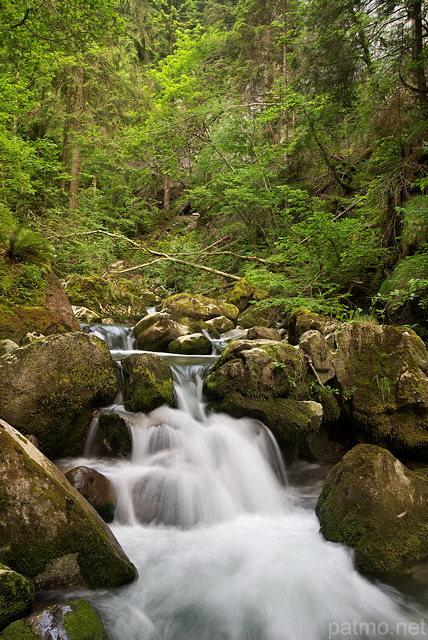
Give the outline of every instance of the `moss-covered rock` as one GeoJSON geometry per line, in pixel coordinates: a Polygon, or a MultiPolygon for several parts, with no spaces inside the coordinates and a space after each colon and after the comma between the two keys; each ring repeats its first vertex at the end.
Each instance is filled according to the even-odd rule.
{"type": "Polygon", "coordinates": [[[50,605],[23,619],[9,625],[2,633],[2,637],[8,640],[50,640],[54,638],[60,640],[108,640],[108,635],[98,615],[88,602],[82,599],[76,599],[50,605]]]}
{"type": "Polygon", "coordinates": [[[11,304],[4,302],[0,305],[0,339],[9,339],[19,343],[22,337],[29,332],[37,332],[47,335],[80,330],[80,326],[74,315],[70,304],[64,292],[58,279],[54,273],[49,271],[44,273],[44,286],[41,295],[30,305],[22,302],[11,304]]]}
{"type": "Polygon", "coordinates": [[[233,287],[227,297],[227,301],[237,307],[240,312],[244,311],[248,306],[250,302],[254,301],[263,300],[267,298],[269,294],[267,290],[257,285],[246,278],[241,278],[233,287]]]}
{"type": "Polygon", "coordinates": [[[256,340],[261,339],[277,341],[281,341],[281,335],[279,331],[274,328],[263,327],[259,326],[254,326],[248,330],[247,335],[248,340],[256,340]]]}
{"type": "Polygon", "coordinates": [[[381,326],[368,322],[347,324],[334,333],[336,347],[333,357],[337,383],[344,401],[348,403],[350,419],[355,434],[362,441],[384,446],[394,453],[408,455],[428,460],[428,353],[422,340],[410,329],[396,326],[381,326]]]}
{"type": "Polygon", "coordinates": [[[110,317],[119,322],[134,322],[146,314],[146,307],[154,306],[160,303],[161,299],[154,293],[144,289],[140,283],[135,283],[129,280],[116,278],[108,279],[97,276],[90,277],[74,274],[67,279],[64,284],[65,290],[72,305],[79,307],[86,307],[97,313],[99,317],[110,317]]]}
{"type": "Polygon", "coordinates": [[[323,416],[323,410],[321,404],[311,401],[301,401],[290,398],[252,398],[233,391],[224,396],[218,406],[219,410],[238,416],[250,416],[260,420],[269,427],[277,440],[287,444],[293,445],[293,450],[308,436],[315,433],[319,430],[323,416]]]}
{"type": "Polygon", "coordinates": [[[167,313],[158,312],[147,316],[141,319],[134,327],[134,334],[136,346],[140,350],[158,351],[162,352],[167,350],[169,344],[178,337],[192,333],[189,327],[178,323],[167,313]]]}
{"type": "Polygon", "coordinates": [[[112,403],[119,388],[116,366],[104,341],[94,336],[76,332],[51,336],[19,348],[0,358],[0,385],[2,392],[0,399],[0,417],[25,434],[32,434],[36,436],[42,451],[50,458],[80,453],[86,431],[91,419],[91,413],[94,408],[112,403]]]}
{"type": "Polygon", "coordinates": [[[186,355],[209,355],[212,351],[212,344],[209,339],[205,337],[201,332],[179,337],[168,345],[168,352],[186,355]]]}
{"type": "Polygon", "coordinates": [[[161,405],[165,404],[172,406],[174,401],[172,372],[168,364],[159,355],[152,353],[144,354],[132,354],[123,359],[122,365],[125,383],[125,401],[124,403],[126,410],[136,412],[140,411],[144,412],[148,412],[161,405]]]}
{"type": "Polygon", "coordinates": [[[288,320],[288,339],[290,344],[297,345],[300,337],[304,332],[311,330],[316,330],[325,335],[334,331],[340,324],[333,318],[328,316],[324,316],[313,312],[305,308],[300,307],[294,310],[288,320]]]}
{"type": "Polygon", "coordinates": [[[275,306],[265,307],[260,307],[252,303],[246,310],[239,314],[238,321],[239,326],[245,329],[249,329],[255,326],[260,326],[272,328],[275,327],[280,320],[282,314],[280,308],[275,306]]]}
{"type": "Polygon", "coordinates": [[[72,486],[77,489],[102,518],[106,522],[112,522],[114,518],[116,497],[115,489],[111,481],[102,474],[96,470],[86,466],[80,466],[68,471],[65,476],[72,486]]]}
{"type": "Polygon", "coordinates": [[[35,592],[34,583],[30,580],[22,575],[14,571],[5,565],[0,563],[0,630],[13,621],[26,615],[30,609],[35,597],[35,592]]]}
{"type": "Polygon", "coordinates": [[[52,463],[24,437],[4,421],[0,420],[0,463],[2,471],[0,478],[0,561],[26,577],[34,579],[37,589],[76,588],[113,588],[127,583],[135,579],[136,571],[109,529],[78,491],[73,488],[56,466],[52,463]]]}
{"type": "Polygon", "coordinates": [[[200,328],[206,330],[212,338],[216,339],[220,338],[221,335],[234,329],[235,326],[233,321],[228,318],[224,316],[218,316],[209,320],[199,323],[200,328]]]}
{"type": "Polygon", "coordinates": [[[205,321],[218,316],[224,316],[233,321],[237,319],[239,311],[235,305],[228,303],[218,301],[198,294],[194,295],[187,293],[180,293],[165,299],[162,304],[162,310],[170,314],[176,322],[186,324],[188,319],[196,321],[205,321]]]}
{"type": "Polygon", "coordinates": [[[306,393],[309,400],[309,392],[305,381],[306,369],[306,364],[302,355],[296,348],[284,342],[276,342],[268,340],[237,340],[232,342],[219,359],[205,382],[205,390],[211,395],[223,397],[234,390],[248,397],[257,398],[287,397],[291,396],[302,400],[302,394],[306,393]]]}
{"type": "Polygon", "coordinates": [[[428,479],[407,469],[388,451],[373,445],[364,444],[356,446],[344,456],[341,462],[331,469],[325,480],[316,508],[323,535],[330,541],[343,543],[354,549],[356,565],[362,570],[367,572],[392,569],[407,561],[428,557],[428,479]]]}

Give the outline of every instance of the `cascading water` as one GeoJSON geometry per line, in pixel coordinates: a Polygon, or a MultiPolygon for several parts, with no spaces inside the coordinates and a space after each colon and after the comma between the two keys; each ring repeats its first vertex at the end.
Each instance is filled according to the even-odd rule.
{"type": "Polygon", "coordinates": [[[202,400],[202,377],[207,364],[185,365],[173,365],[178,409],[161,407],[148,414],[131,414],[122,407],[116,408],[130,424],[133,443],[132,459],[128,461],[81,459],[73,462],[94,467],[115,482],[118,499],[114,533],[140,573],[137,581],[115,592],[86,595],[101,615],[113,640],[329,640],[333,638],[427,638],[428,622],[422,606],[410,602],[393,589],[374,584],[354,571],[351,551],[340,545],[326,542],[319,533],[318,521],[306,500],[300,500],[298,491],[284,482],[284,471],[278,449],[269,431],[255,419],[238,419],[222,414],[206,414],[202,400]]]}

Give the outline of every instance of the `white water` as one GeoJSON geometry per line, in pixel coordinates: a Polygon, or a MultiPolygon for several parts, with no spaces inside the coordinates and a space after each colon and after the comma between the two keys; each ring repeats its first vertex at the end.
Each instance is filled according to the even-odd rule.
{"type": "Polygon", "coordinates": [[[428,634],[427,612],[408,602],[397,592],[374,584],[357,573],[353,567],[351,551],[340,545],[326,542],[319,533],[318,521],[297,490],[281,482],[281,461],[271,435],[259,422],[249,419],[238,420],[222,414],[206,415],[201,396],[200,364],[191,370],[181,365],[174,369],[179,409],[162,407],[149,414],[131,414],[119,409],[131,424],[133,443],[132,461],[77,460],[73,462],[95,467],[114,481],[118,493],[117,518],[111,529],[137,568],[140,576],[136,582],[115,592],[86,596],[101,614],[113,640],[329,640],[333,638],[426,638],[428,634]]]}

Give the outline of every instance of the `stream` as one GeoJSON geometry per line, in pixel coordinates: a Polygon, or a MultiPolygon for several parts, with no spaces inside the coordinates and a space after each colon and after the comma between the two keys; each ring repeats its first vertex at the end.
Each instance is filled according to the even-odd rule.
{"type": "MultiPolygon", "coordinates": [[[[90,446],[85,457],[67,461],[67,466],[90,465],[111,479],[115,486],[118,498],[115,521],[110,527],[139,572],[138,581],[112,592],[83,594],[100,614],[113,640],[307,640],[401,638],[428,638],[428,582],[416,596],[362,576],[354,569],[351,551],[341,545],[324,541],[313,508],[323,480],[320,466],[302,462],[285,471],[279,450],[269,430],[257,420],[207,413],[202,396],[203,377],[217,357],[177,356],[162,353],[173,369],[177,408],[159,407],[147,415],[128,413],[121,404],[115,409],[129,421],[134,449],[130,461],[91,458],[90,446]]],[[[116,360],[133,351],[129,331],[119,340],[120,331],[112,330],[114,342],[105,326],[104,336],[116,360]]]]}

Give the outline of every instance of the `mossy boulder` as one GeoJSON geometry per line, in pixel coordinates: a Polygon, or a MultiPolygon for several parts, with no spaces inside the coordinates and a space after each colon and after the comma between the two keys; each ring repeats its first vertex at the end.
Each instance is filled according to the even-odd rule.
{"type": "Polygon", "coordinates": [[[368,322],[347,324],[334,333],[335,347],[333,362],[336,374],[336,382],[344,402],[348,404],[348,412],[355,435],[363,441],[386,447],[394,453],[428,460],[428,353],[422,340],[410,329],[397,326],[381,326],[368,322]]]}
{"type": "Polygon", "coordinates": [[[280,308],[275,306],[265,307],[258,306],[252,303],[246,310],[239,314],[238,321],[239,326],[245,329],[249,329],[255,326],[260,326],[274,328],[281,319],[282,314],[280,308]]]}
{"type": "Polygon", "coordinates": [[[300,337],[307,331],[312,330],[316,330],[324,335],[332,333],[339,325],[338,321],[331,317],[318,314],[311,311],[305,308],[299,307],[293,311],[288,320],[288,339],[290,344],[297,345],[300,337]]]}
{"type": "Polygon", "coordinates": [[[260,420],[269,427],[277,440],[293,446],[293,452],[307,437],[317,433],[321,425],[323,417],[323,409],[321,404],[313,401],[301,401],[290,398],[251,398],[237,392],[233,391],[224,396],[217,406],[218,409],[236,416],[250,416],[260,420]]]}
{"type": "Polygon", "coordinates": [[[230,344],[206,379],[204,387],[206,393],[213,398],[213,406],[217,409],[237,415],[250,415],[263,421],[271,429],[278,440],[293,444],[293,449],[308,435],[316,432],[320,427],[323,415],[322,405],[311,400],[311,393],[307,378],[307,363],[300,351],[287,343],[267,340],[237,340],[230,344]]]}
{"type": "Polygon", "coordinates": [[[110,410],[106,410],[101,412],[98,418],[98,424],[90,449],[90,455],[97,457],[112,458],[130,458],[132,451],[132,440],[129,425],[125,419],[115,411],[110,410]]]}
{"type": "Polygon", "coordinates": [[[24,616],[28,613],[35,598],[35,587],[32,581],[3,564],[0,563],[0,630],[13,621],[24,616]]]}
{"type": "Polygon", "coordinates": [[[136,575],[135,569],[106,525],[78,491],[74,489],[55,465],[51,462],[23,436],[4,421],[0,420],[0,463],[2,471],[0,478],[0,561],[28,578],[33,578],[37,589],[84,588],[114,588],[132,581],[136,575]]]}
{"type": "Polygon", "coordinates": [[[228,318],[224,316],[218,316],[209,320],[199,323],[200,328],[206,330],[211,337],[211,338],[218,339],[221,335],[234,329],[235,326],[233,321],[228,318]]]}
{"type": "Polygon", "coordinates": [[[32,614],[26,618],[15,622],[8,626],[2,633],[2,638],[9,640],[50,640],[54,639],[61,640],[109,640],[109,636],[97,613],[85,599],[76,599],[52,604],[32,614]]]}
{"type": "Polygon", "coordinates": [[[24,434],[32,434],[36,436],[42,451],[50,458],[80,453],[93,408],[111,403],[119,389],[117,368],[104,341],[94,336],[76,332],[51,336],[19,348],[0,358],[0,385],[2,392],[0,399],[0,417],[24,434]]]}
{"type": "Polygon", "coordinates": [[[44,285],[43,292],[33,304],[16,303],[12,305],[4,302],[0,304],[0,339],[9,339],[18,343],[29,332],[38,332],[46,335],[50,335],[72,331],[80,331],[80,325],[75,317],[69,302],[56,275],[52,272],[45,272],[44,277],[44,285]]]}
{"type": "Polygon", "coordinates": [[[146,314],[146,308],[158,304],[161,300],[156,294],[143,288],[141,283],[119,278],[109,279],[97,276],[85,276],[74,274],[65,281],[64,287],[71,304],[77,307],[86,307],[94,311],[100,317],[110,317],[119,322],[134,322],[146,314]]]}
{"type": "Polygon", "coordinates": [[[239,311],[235,305],[228,303],[218,301],[199,294],[180,293],[165,299],[162,304],[162,310],[170,314],[175,321],[183,324],[187,324],[189,319],[197,322],[209,320],[217,316],[224,316],[233,321],[237,319],[239,311]]]}
{"type": "Polygon", "coordinates": [[[98,471],[89,467],[83,465],[74,468],[65,473],[65,477],[75,489],[77,489],[102,518],[106,522],[112,522],[114,518],[116,497],[115,489],[111,481],[98,471]]]}
{"type": "Polygon", "coordinates": [[[227,301],[237,307],[240,312],[244,311],[252,301],[259,301],[267,298],[269,294],[267,290],[257,285],[246,278],[241,278],[233,287],[227,297],[227,301]]]}
{"type": "Polygon", "coordinates": [[[416,560],[428,557],[428,478],[411,471],[401,464],[389,451],[373,445],[363,444],[355,447],[344,456],[340,463],[331,469],[325,480],[316,507],[321,526],[321,531],[327,540],[343,543],[353,548],[357,567],[366,572],[389,570],[411,560],[416,560]]]}
{"type": "Polygon", "coordinates": [[[168,352],[186,355],[209,355],[212,351],[212,344],[209,339],[205,337],[202,333],[196,333],[179,337],[168,345],[168,352]]]}
{"type": "Polygon", "coordinates": [[[248,397],[259,398],[286,397],[291,396],[300,399],[302,393],[308,392],[305,381],[306,364],[302,355],[296,348],[284,342],[276,342],[268,340],[237,340],[232,342],[221,356],[205,381],[205,390],[211,395],[223,397],[230,392],[235,391],[248,397]]]}
{"type": "Polygon", "coordinates": [[[281,335],[278,329],[259,326],[254,326],[248,330],[247,335],[248,340],[254,340],[263,339],[277,341],[281,341],[281,335]]]}
{"type": "Polygon", "coordinates": [[[126,410],[136,412],[148,412],[161,405],[165,404],[172,406],[174,401],[173,380],[171,369],[164,359],[154,353],[148,353],[144,354],[132,354],[126,357],[122,362],[125,385],[125,398],[124,405],[126,410]]]}
{"type": "Polygon", "coordinates": [[[178,323],[167,313],[159,312],[147,316],[141,319],[134,327],[135,344],[137,349],[153,351],[167,351],[168,345],[174,340],[181,336],[192,333],[189,327],[178,323]]]}

